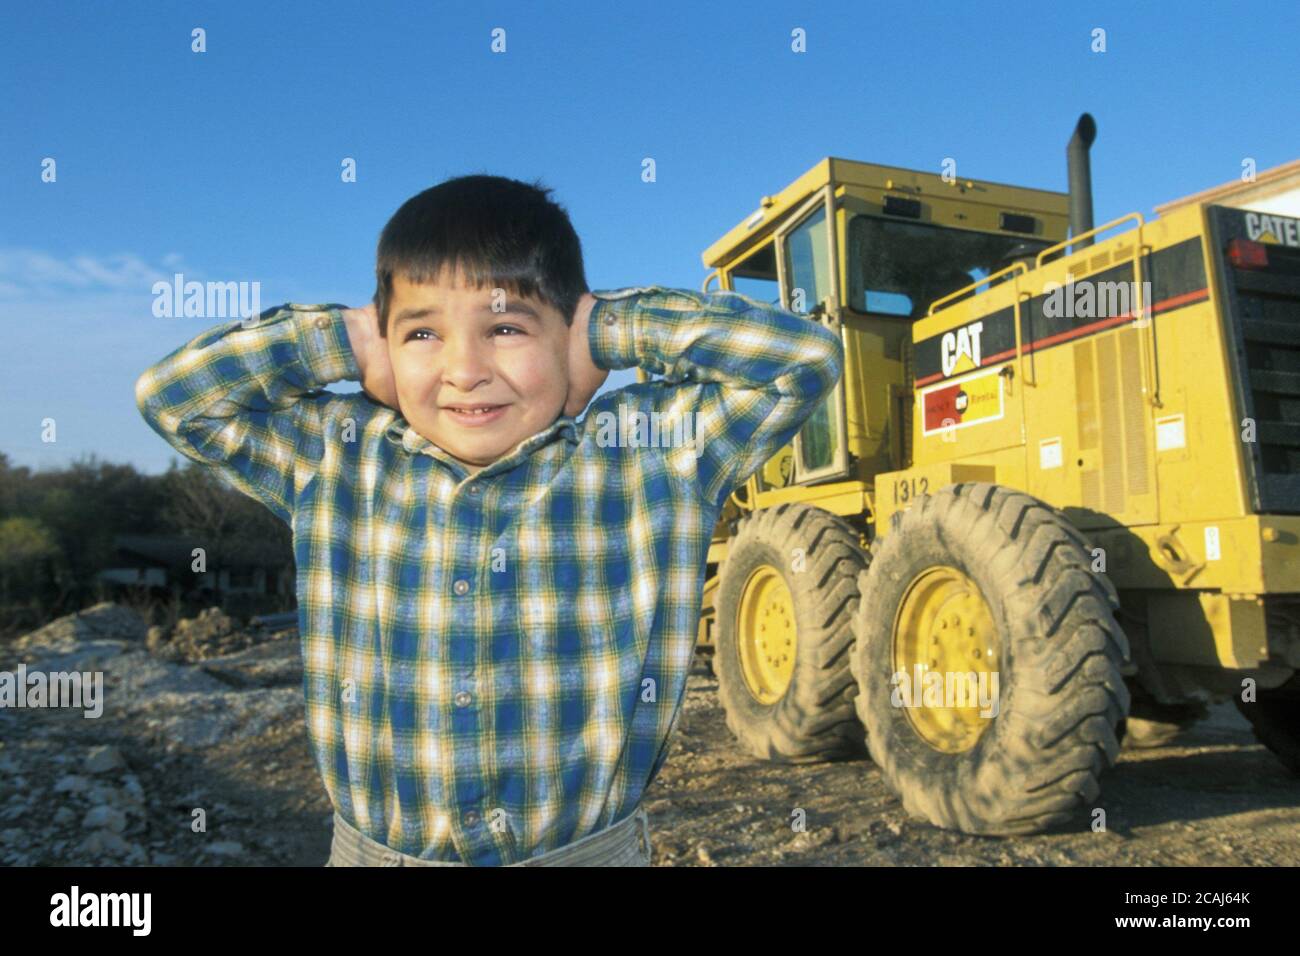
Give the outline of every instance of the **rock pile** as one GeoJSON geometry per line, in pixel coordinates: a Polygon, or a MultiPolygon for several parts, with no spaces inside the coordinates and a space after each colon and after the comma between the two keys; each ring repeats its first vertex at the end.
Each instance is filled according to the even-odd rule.
{"type": "Polygon", "coordinates": [[[13,671],[19,661],[30,671],[103,672],[103,712],[96,720],[68,708],[0,709],[0,865],[125,864],[194,864],[196,844],[206,853],[238,858],[240,845],[215,833],[200,842],[189,829],[189,807],[204,805],[205,795],[179,795],[156,789],[173,778],[166,769],[219,743],[258,738],[274,727],[303,722],[302,672],[298,641],[242,632],[219,610],[211,609],[179,629],[168,654],[153,654],[146,648],[146,624],[130,609],[106,603],[60,619],[28,635],[0,645],[0,670],[13,671]]]}
{"type": "Polygon", "coordinates": [[[35,631],[0,646],[0,656],[17,660],[30,659],[35,655],[48,659],[56,660],[63,655],[79,656],[89,648],[99,645],[107,649],[123,642],[139,642],[146,637],[146,625],[138,614],[130,609],[110,602],[102,602],[84,610],[62,617],[35,631]]]}
{"type": "Polygon", "coordinates": [[[145,642],[150,652],[163,659],[176,662],[193,663],[208,660],[244,650],[266,640],[268,636],[251,629],[246,629],[236,620],[217,607],[209,607],[194,618],[179,620],[172,631],[159,626],[149,627],[145,642]]]}

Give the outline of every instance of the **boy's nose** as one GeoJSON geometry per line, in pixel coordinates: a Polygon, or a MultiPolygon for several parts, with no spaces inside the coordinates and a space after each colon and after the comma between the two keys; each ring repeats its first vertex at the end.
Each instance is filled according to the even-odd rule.
{"type": "Polygon", "coordinates": [[[447,343],[442,352],[443,364],[443,379],[461,391],[467,393],[474,387],[491,377],[490,365],[478,344],[463,338],[458,340],[454,338],[447,343]]]}

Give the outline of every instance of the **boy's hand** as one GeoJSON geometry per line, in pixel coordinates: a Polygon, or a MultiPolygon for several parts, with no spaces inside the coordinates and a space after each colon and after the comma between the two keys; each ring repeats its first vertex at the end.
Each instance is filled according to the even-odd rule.
{"type": "Polygon", "coordinates": [[[580,299],[569,329],[569,348],[568,352],[569,384],[563,415],[575,418],[584,410],[596,392],[608,377],[609,371],[595,365],[590,354],[589,339],[589,321],[596,299],[589,293],[585,293],[580,299]]]}
{"type": "Polygon", "coordinates": [[[345,309],[343,314],[351,347],[361,372],[363,389],[372,398],[393,409],[398,410],[398,398],[386,339],[379,336],[377,309],[373,303],[363,308],[345,309]]]}

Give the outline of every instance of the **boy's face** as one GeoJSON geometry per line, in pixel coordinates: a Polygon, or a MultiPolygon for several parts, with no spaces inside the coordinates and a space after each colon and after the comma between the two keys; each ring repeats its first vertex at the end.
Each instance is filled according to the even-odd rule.
{"type": "Polygon", "coordinates": [[[437,282],[416,284],[399,275],[394,275],[388,314],[387,339],[400,411],[416,432],[468,466],[472,473],[503,456],[517,444],[550,425],[563,410],[568,391],[568,327],[559,310],[536,299],[516,297],[504,292],[496,297],[500,311],[493,311],[494,296],[491,288],[474,289],[444,273],[437,282]],[[492,406],[481,414],[459,409],[492,406]]]}

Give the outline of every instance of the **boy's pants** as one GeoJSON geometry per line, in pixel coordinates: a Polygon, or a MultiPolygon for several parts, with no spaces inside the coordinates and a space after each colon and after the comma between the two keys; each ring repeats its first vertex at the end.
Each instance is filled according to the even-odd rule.
{"type": "MultiPolygon", "coordinates": [[[[650,866],[651,849],[647,815],[640,806],[632,814],[609,827],[562,847],[511,865],[516,866],[650,866]]],[[[343,820],[336,811],[331,851],[326,867],[363,866],[468,866],[462,861],[430,861],[401,853],[370,839],[343,820]]]]}

